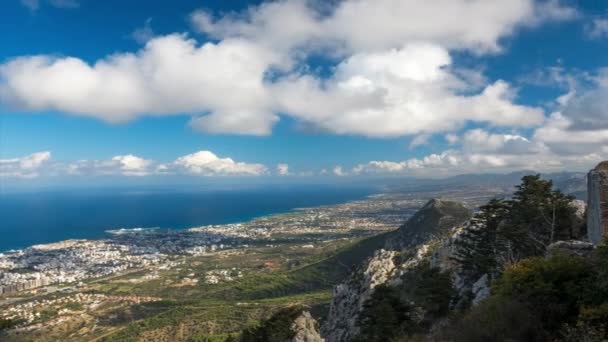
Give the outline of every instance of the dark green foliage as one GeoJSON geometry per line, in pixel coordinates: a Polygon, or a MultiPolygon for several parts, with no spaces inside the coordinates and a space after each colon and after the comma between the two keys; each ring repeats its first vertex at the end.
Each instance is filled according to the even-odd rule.
{"type": "Polygon", "coordinates": [[[447,315],[449,311],[451,302],[455,295],[450,274],[430,267],[429,263],[422,263],[405,274],[402,278],[402,284],[398,287],[401,300],[414,305],[423,315],[417,325],[425,330],[436,320],[447,315]]]}
{"type": "MultiPolygon", "coordinates": [[[[569,195],[565,195],[561,191],[552,189],[553,185],[551,181],[542,180],[538,174],[523,177],[522,182],[514,193],[508,222],[511,229],[522,236],[528,238],[523,241],[528,245],[535,247],[540,253],[544,252],[546,246],[555,241],[574,238],[575,214],[576,209],[571,204],[575,198],[569,195]]],[[[528,251],[529,255],[533,255],[533,251],[528,251]]]]}
{"type": "Polygon", "coordinates": [[[515,263],[524,258],[544,255],[547,246],[555,241],[579,237],[580,233],[573,228],[581,225],[576,216],[576,210],[572,203],[574,197],[565,195],[558,190],[553,190],[551,181],[542,180],[539,175],[531,175],[522,177],[522,183],[517,186],[512,199],[508,201],[493,199],[480,208],[480,212],[474,217],[469,228],[457,242],[458,249],[455,258],[462,266],[463,273],[468,281],[475,281],[484,274],[488,274],[492,278],[500,274],[504,265],[515,263]]]}
{"type": "Polygon", "coordinates": [[[12,328],[18,325],[23,322],[21,320],[7,319],[0,319],[0,331],[7,330],[12,328]]]}
{"type": "Polygon", "coordinates": [[[425,262],[409,270],[401,279],[401,283],[396,286],[381,285],[376,287],[372,295],[365,303],[359,317],[359,325],[362,331],[355,341],[387,341],[398,340],[417,332],[424,332],[438,319],[444,317],[449,313],[450,303],[455,294],[452,284],[450,273],[444,273],[435,268],[431,268],[429,264],[425,262]]]}
{"type": "Polygon", "coordinates": [[[493,295],[471,311],[445,335],[456,341],[504,341],[508,339],[519,341],[541,341],[552,340],[575,341],[602,341],[608,339],[608,254],[608,246],[598,246],[593,256],[586,258],[569,255],[557,254],[548,259],[542,258],[528,258],[506,269],[503,275],[493,284],[493,295]]]}
{"type": "Polygon", "coordinates": [[[506,218],[509,211],[509,205],[500,199],[492,199],[485,205],[480,207],[480,211],[471,222],[471,226],[456,243],[458,247],[455,258],[461,265],[464,274],[469,282],[475,281],[484,274],[492,275],[497,268],[497,258],[498,246],[497,241],[501,241],[505,239],[501,235],[500,224],[506,218]]]}
{"type": "Polygon", "coordinates": [[[537,317],[530,311],[527,305],[511,299],[502,297],[493,297],[483,302],[452,327],[445,332],[440,340],[445,341],[471,342],[502,341],[546,341],[546,336],[543,331],[541,323],[537,317]]]}
{"type": "Polygon", "coordinates": [[[268,319],[264,321],[258,326],[248,328],[243,331],[241,338],[241,342],[283,342],[288,341],[295,336],[295,332],[291,328],[293,321],[303,312],[304,308],[299,306],[285,308],[279,311],[274,314],[268,319]]]}
{"type": "Polygon", "coordinates": [[[578,314],[579,308],[578,304],[584,299],[585,288],[593,281],[593,271],[588,262],[583,258],[558,254],[549,259],[535,258],[526,259],[506,270],[501,278],[493,285],[493,292],[499,297],[509,298],[526,304],[529,308],[541,321],[546,330],[552,332],[557,331],[562,324],[574,321],[578,314]]]}
{"type": "Polygon", "coordinates": [[[389,341],[393,340],[401,336],[405,336],[413,331],[415,325],[410,317],[411,307],[402,300],[398,289],[384,285],[379,285],[375,290],[369,299],[365,302],[363,310],[359,317],[361,331],[356,341],[376,342],[389,341]]]}

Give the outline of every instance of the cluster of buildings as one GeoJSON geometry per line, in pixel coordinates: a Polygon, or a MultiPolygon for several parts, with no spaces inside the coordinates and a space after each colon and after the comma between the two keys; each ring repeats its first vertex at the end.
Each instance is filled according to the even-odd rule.
{"type": "MultiPolygon", "coordinates": [[[[300,209],[290,213],[262,217],[243,223],[205,226],[182,230],[143,229],[139,228],[108,231],[110,238],[101,240],[69,240],[56,243],[34,246],[21,250],[0,254],[0,297],[53,284],[67,284],[84,281],[88,279],[116,274],[129,269],[165,265],[178,257],[203,255],[229,249],[240,249],[252,246],[291,240],[318,241],[341,237],[368,235],[396,228],[421,205],[420,200],[397,198],[392,195],[377,195],[364,200],[335,205],[300,209]]],[[[225,273],[209,274],[204,280],[209,283],[231,280],[233,276],[229,270],[225,273]]]]}
{"type": "Polygon", "coordinates": [[[236,278],[240,278],[244,276],[241,271],[234,268],[231,269],[221,269],[209,271],[205,272],[205,283],[210,284],[216,284],[222,282],[228,282],[233,280],[236,278]]]}
{"type": "Polygon", "coordinates": [[[57,316],[62,316],[69,315],[79,311],[93,309],[105,302],[126,302],[135,304],[139,303],[148,302],[159,301],[161,298],[153,297],[125,296],[112,296],[101,294],[92,294],[79,293],[69,296],[52,299],[35,300],[20,304],[11,306],[0,311],[0,319],[20,321],[24,325],[34,322],[42,316],[44,310],[53,310],[57,316]],[[77,304],[78,310],[69,304],[77,304]]]}

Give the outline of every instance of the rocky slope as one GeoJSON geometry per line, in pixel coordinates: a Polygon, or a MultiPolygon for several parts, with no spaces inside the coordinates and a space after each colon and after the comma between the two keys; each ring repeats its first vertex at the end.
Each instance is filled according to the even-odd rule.
{"type": "Polygon", "coordinates": [[[387,235],[384,248],[376,251],[373,257],[369,260],[345,282],[334,289],[329,315],[322,327],[322,334],[328,342],[348,341],[359,334],[360,327],[359,316],[363,308],[364,303],[369,299],[377,286],[381,285],[398,286],[402,281],[403,276],[423,261],[433,261],[434,267],[443,268],[449,268],[451,264],[449,256],[453,248],[450,243],[471,218],[472,211],[457,202],[438,200],[434,199],[430,201],[401,227],[393,233],[387,235]]]}

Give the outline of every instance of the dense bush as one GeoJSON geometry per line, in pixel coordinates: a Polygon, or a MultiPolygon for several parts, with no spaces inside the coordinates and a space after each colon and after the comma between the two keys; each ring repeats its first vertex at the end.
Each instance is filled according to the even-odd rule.
{"type": "Polygon", "coordinates": [[[503,275],[493,286],[493,291],[496,296],[516,300],[527,305],[530,309],[541,321],[546,331],[557,331],[562,324],[571,322],[576,319],[579,311],[579,305],[584,299],[585,289],[592,283],[593,271],[588,262],[584,259],[579,257],[558,254],[549,259],[535,258],[526,259],[506,270],[503,275]]]}
{"type": "Polygon", "coordinates": [[[359,317],[359,324],[361,328],[360,336],[355,340],[360,342],[390,341],[413,332],[414,328],[414,324],[410,316],[411,312],[411,307],[402,300],[398,289],[384,285],[379,285],[375,290],[371,296],[364,304],[363,310],[359,317]]]}
{"type": "Polygon", "coordinates": [[[291,328],[293,321],[300,315],[301,315],[304,309],[302,306],[293,306],[281,310],[272,315],[269,319],[263,321],[260,325],[248,328],[243,331],[241,338],[241,342],[283,342],[291,340],[294,337],[295,333],[291,328]]]}
{"type": "Polygon", "coordinates": [[[444,333],[441,341],[475,342],[498,341],[544,341],[546,337],[541,323],[527,305],[511,299],[503,297],[494,297],[485,301],[471,311],[444,333]]]}
{"type": "Polygon", "coordinates": [[[575,342],[591,342],[608,340],[608,247],[604,245],[597,248],[594,254],[587,258],[557,254],[548,259],[542,258],[528,258],[506,269],[503,275],[493,284],[491,297],[472,309],[461,319],[444,333],[446,340],[459,341],[545,341],[549,340],[575,342]]]}

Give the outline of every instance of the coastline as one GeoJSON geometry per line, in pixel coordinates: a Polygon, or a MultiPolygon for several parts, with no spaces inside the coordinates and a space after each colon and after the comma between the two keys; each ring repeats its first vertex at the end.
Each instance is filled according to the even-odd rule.
{"type": "Polygon", "coordinates": [[[349,202],[370,200],[374,196],[382,195],[382,193],[371,191],[366,191],[365,195],[356,196],[345,201],[334,202],[302,207],[294,207],[290,209],[278,211],[267,211],[253,214],[232,219],[227,219],[221,223],[215,223],[188,225],[182,225],[178,224],[171,227],[152,226],[150,227],[115,227],[100,230],[98,236],[91,237],[75,236],[71,236],[61,239],[25,245],[18,247],[0,248],[0,255],[14,253],[33,248],[43,249],[47,246],[59,245],[66,242],[75,241],[92,242],[110,240],[117,235],[124,235],[122,234],[114,234],[111,232],[123,230],[129,233],[139,230],[147,231],[152,230],[156,231],[160,233],[165,232],[174,232],[187,231],[204,227],[217,227],[249,224],[256,220],[265,219],[271,219],[278,216],[297,213],[305,210],[316,209],[320,209],[324,207],[348,204],[349,202]]]}

